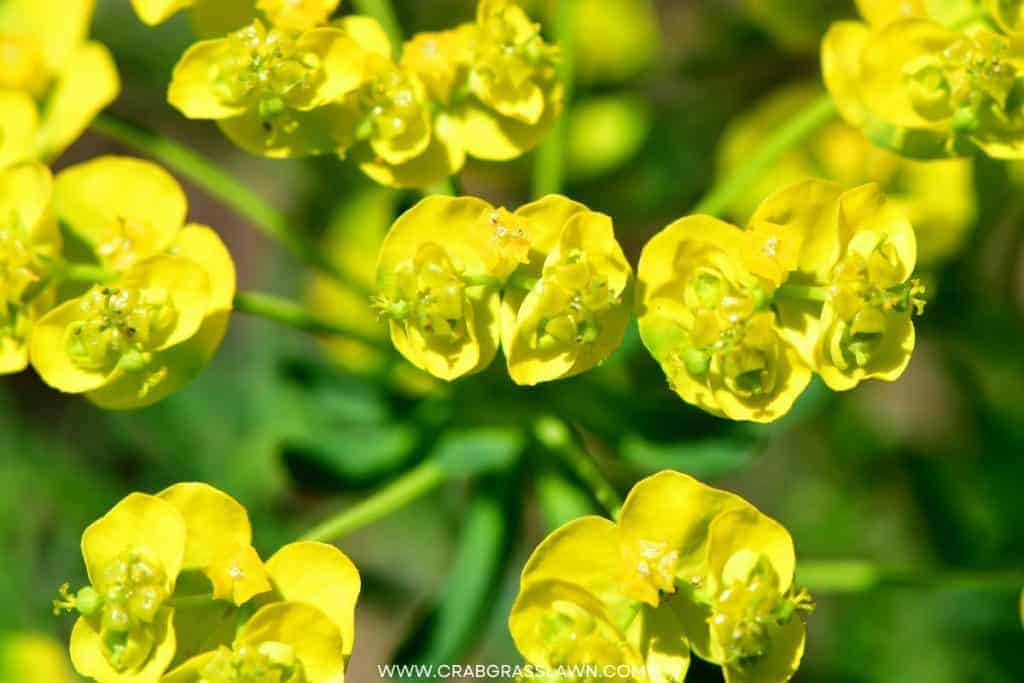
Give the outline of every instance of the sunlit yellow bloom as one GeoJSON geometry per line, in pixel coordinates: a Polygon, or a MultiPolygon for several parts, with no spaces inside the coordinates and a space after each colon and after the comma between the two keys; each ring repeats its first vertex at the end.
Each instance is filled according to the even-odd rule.
{"type": "Polygon", "coordinates": [[[201,36],[208,38],[219,37],[243,27],[260,17],[273,26],[289,31],[302,32],[325,24],[340,5],[340,0],[132,0],[132,4],[139,18],[148,25],[156,25],[162,23],[181,10],[190,9],[194,25],[201,36]]]}
{"type": "Polygon", "coordinates": [[[37,633],[23,632],[0,634],[0,680],[12,683],[20,681],[44,681],[48,683],[73,683],[72,673],[66,650],[56,638],[37,633]]]}
{"type": "Polygon", "coordinates": [[[184,519],[173,505],[154,496],[135,493],[127,497],[85,531],[82,538],[82,550],[91,585],[72,595],[66,586],[62,591],[65,599],[56,605],[80,613],[71,637],[71,658],[78,673],[105,683],[157,682],[175,654],[176,640],[172,624],[174,610],[166,604],[174,590],[185,556],[187,530],[184,519]]]}
{"type": "Polygon", "coordinates": [[[908,18],[873,27],[858,22],[839,22],[832,27],[824,41],[822,51],[824,78],[845,119],[863,130],[874,143],[912,158],[935,158],[967,155],[978,149],[994,158],[1013,159],[1024,157],[1024,105],[1016,95],[1024,56],[1020,43],[980,25],[962,32],[925,18],[908,18]]]}
{"type": "Polygon", "coordinates": [[[491,242],[495,229],[487,223],[495,209],[480,199],[433,196],[420,202],[397,220],[384,240],[378,261],[376,307],[390,322],[392,340],[396,347],[411,363],[441,379],[451,380],[482,370],[490,364],[497,352],[500,335],[500,284],[492,275],[496,244],[491,242]]]}
{"type": "Polygon", "coordinates": [[[20,372],[28,366],[28,342],[34,323],[55,302],[55,291],[51,286],[62,245],[61,235],[51,206],[52,180],[49,170],[44,166],[35,163],[16,166],[0,173],[0,374],[20,372]]]}
{"type": "Polygon", "coordinates": [[[792,588],[795,563],[792,542],[784,529],[737,496],[707,486],[687,476],[668,470],[637,483],[627,499],[618,524],[596,517],[582,517],[553,532],[534,552],[523,571],[520,592],[510,617],[510,628],[518,649],[530,663],[550,669],[562,665],[605,665],[617,668],[621,681],[669,683],[684,680],[691,651],[704,659],[723,666],[727,680],[781,683],[792,677],[803,651],[804,625],[796,613],[810,608],[808,596],[792,588]]]}
{"type": "Polygon", "coordinates": [[[305,31],[327,23],[328,18],[337,10],[341,0],[257,0],[256,7],[263,12],[273,26],[292,31],[305,31]]]}
{"type": "Polygon", "coordinates": [[[511,0],[480,0],[477,11],[476,32],[471,66],[468,78],[468,91],[473,96],[463,99],[455,112],[462,122],[462,140],[468,154],[482,159],[505,160],[518,157],[538,144],[561,114],[563,106],[563,87],[557,73],[558,48],[544,42],[538,25],[532,22],[523,10],[511,0]]]}
{"type": "Polygon", "coordinates": [[[120,83],[115,64],[108,50],[99,43],[87,41],[95,0],[8,0],[0,5],[0,167],[28,159],[52,159],[64,151],[87,127],[96,114],[113,101],[120,91],[120,83]]]}
{"type": "Polygon", "coordinates": [[[296,35],[270,27],[258,20],[226,37],[195,43],[183,56],[175,68],[168,94],[168,101],[190,119],[214,119],[230,139],[247,151],[271,157],[295,157],[334,152],[344,140],[332,120],[334,104],[362,83],[365,75],[365,53],[343,30],[331,27],[318,27],[296,35]]]}
{"type": "MultiPolygon", "coordinates": [[[[921,265],[936,265],[955,255],[969,235],[976,211],[972,161],[966,160],[945,160],[922,162],[906,159],[871,144],[859,130],[841,121],[834,121],[827,124],[805,144],[789,153],[767,172],[735,204],[733,215],[742,222],[751,217],[762,199],[775,189],[817,175],[851,188],[872,181],[879,183],[891,202],[906,213],[915,230],[921,265]]],[[[770,95],[729,127],[719,150],[719,176],[728,177],[749,157],[749,151],[761,138],[809,105],[817,97],[818,89],[810,84],[784,88],[770,95]]]]}
{"type": "Polygon", "coordinates": [[[495,356],[500,335],[514,382],[531,385],[584,372],[606,358],[619,345],[629,320],[631,271],[614,236],[611,220],[561,196],[551,196],[510,212],[477,199],[434,196],[422,202],[398,219],[385,241],[378,266],[378,310],[391,321],[392,338],[397,348],[413,363],[438,378],[450,380],[485,368],[495,356]],[[444,240],[434,240],[443,230],[444,240]]]}
{"type": "Polygon", "coordinates": [[[668,376],[671,387],[686,401],[711,413],[739,420],[772,421],[785,414],[810,381],[811,371],[777,329],[777,312],[769,305],[776,289],[793,269],[792,255],[803,249],[803,233],[778,231],[766,223],[750,233],[708,216],[691,216],[674,223],[650,241],[643,251],[638,272],[638,310],[641,337],[668,376]]]}
{"type": "Polygon", "coordinates": [[[821,314],[821,335],[815,353],[815,367],[830,388],[841,391],[853,388],[862,380],[874,378],[893,381],[903,374],[916,342],[912,317],[924,308],[923,286],[912,277],[916,262],[916,245],[912,227],[901,212],[888,204],[877,186],[869,185],[844,194],[839,201],[839,233],[843,250],[828,280],[828,298],[821,314]]]}
{"type": "Polygon", "coordinates": [[[188,208],[183,190],[169,173],[152,163],[123,157],[103,157],[62,171],[55,181],[54,204],[58,219],[85,244],[90,247],[99,263],[117,278],[63,304],[47,314],[45,336],[34,345],[34,365],[47,382],[66,392],[83,393],[96,404],[109,409],[132,409],[147,406],[182,388],[204,368],[220,345],[228,325],[235,289],[235,268],[229,252],[214,231],[205,226],[184,223],[188,208]]]}
{"type": "MultiPolygon", "coordinates": [[[[528,283],[529,290],[514,286],[507,289],[502,300],[502,341],[510,375],[516,383],[530,385],[572,376],[587,371],[606,359],[620,344],[630,319],[632,298],[632,270],[615,238],[611,219],[563,197],[553,195],[520,208],[513,215],[499,210],[491,218],[497,238],[511,242],[508,248],[516,250],[518,241],[527,249],[525,263],[516,263],[518,257],[503,256],[508,264],[516,266],[515,277],[528,283]]],[[[504,277],[500,267],[495,275],[504,277]]]]}

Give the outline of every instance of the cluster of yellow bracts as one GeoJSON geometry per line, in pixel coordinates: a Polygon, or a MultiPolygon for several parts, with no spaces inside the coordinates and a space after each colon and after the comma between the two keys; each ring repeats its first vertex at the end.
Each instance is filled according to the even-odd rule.
{"type": "Polygon", "coordinates": [[[558,50],[542,41],[539,28],[512,0],[480,0],[475,21],[446,31],[416,35],[403,46],[398,60],[388,36],[374,19],[357,15],[329,21],[340,0],[175,1],[133,0],[142,18],[150,23],[160,22],[180,7],[191,6],[199,30],[211,37],[192,46],[182,57],[173,74],[167,100],[189,118],[215,120],[228,138],[251,153],[280,158],[334,153],[350,157],[377,183],[400,187],[425,187],[460,171],[468,156],[501,161],[518,157],[538,144],[562,112],[562,85],[557,72],[558,50]]]}
{"type": "Polygon", "coordinates": [[[378,310],[389,320],[394,344],[413,364],[447,381],[484,369],[502,346],[512,380],[527,385],[564,378],[589,370],[609,357],[621,342],[635,305],[643,341],[664,369],[674,390],[686,401],[709,412],[736,420],[771,421],[786,413],[817,371],[832,390],[849,390],[866,378],[895,379],[904,371],[914,346],[913,315],[923,307],[923,288],[912,276],[916,263],[916,238],[907,218],[871,184],[847,192],[835,184],[815,180],[798,183],[771,196],[758,208],[745,231],[708,216],[691,216],[674,223],[651,240],[642,253],[636,282],[615,238],[611,219],[563,197],[553,195],[511,213],[472,198],[430,197],[411,209],[396,222],[385,240],[378,265],[378,310]]]}
{"type": "MultiPolygon", "coordinates": [[[[727,681],[777,683],[790,679],[803,656],[805,633],[802,614],[814,608],[809,595],[794,586],[796,560],[789,532],[741,498],[674,472],[663,472],[638,483],[628,497],[617,522],[597,517],[580,518],[551,533],[527,562],[509,621],[512,636],[529,664],[555,681],[584,681],[591,669],[607,680],[666,683],[684,680],[692,653],[722,667],[727,681]]],[[[154,495],[132,493],[83,532],[82,549],[90,584],[74,592],[65,585],[55,607],[78,614],[71,638],[71,660],[79,673],[105,683],[341,683],[354,644],[356,603],[360,588],[359,572],[349,559],[333,546],[312,542],[289,543],[264,562],[253,546],[247,511],[226,494],[203,484],[186,482],[154,495]]]]}
{"type": "Polygon", "coordinates": [[[246,510],[230,496],[204,484],[188,483],[173,486],[155,495],[132,493],[84,531],[81,548],[91,584],[73,593],[66,585],[54,607],[79,614],[71,636],[70,653],[77,672],[102,683],[340,683],[354,643],[354,611],[360,588],[360,575],[350,560],[334,546],[311,542],[297,542],[284,546],[264,563],[252,545],[252,531],[246,510]]]}

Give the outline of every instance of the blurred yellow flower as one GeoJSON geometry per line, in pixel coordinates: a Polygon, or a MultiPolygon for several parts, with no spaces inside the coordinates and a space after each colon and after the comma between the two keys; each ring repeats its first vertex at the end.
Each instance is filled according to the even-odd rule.
{"type": "Polygon", "coordinates": [[[782,527],[737,496],[707,486],[681,473],[665,471],[639,482],[630,493],[617,524],[598,517],[582,517],[555,531],[535,550],[523,571],[520,590],[509,621],[515,643],[528,662],[548,670],[567,665],[613,666],[621,681],[664,683],[685,679],[691,653],[723,667],[727,681],[785,682],[795,673],[803,652],[804,626],[798,612],[810,610],[810,597],[792,587],[795,562],[792,540],[782,527]]]}
{"type": "Polygon", "coordinates": [[[670,385],[684,400],[711,413],[737,420],[768,422],[785,415],[817,370],[831,388],[846,391],[868,377],[893,381],[903,373],[914,347],[912,316],[923,309],[923,287],[910,277],[916,264],[916,238],[906,217],[873,183],[844,193],[840,185],[811,179],[783,189],[762,202],[744,230],[707,216],[690,216],[674,223],[652,239],[643,250],[638,275],[638,310],[642,340],[667,373],[670,385]]]}
{"type": "Polygon", "coordinates": [[[0,7],[0,168],[28,159],[50,160],[58,156],[81,135],[96,115],[116,98],[120,91],[120,81],[112,56],[104,46],[87,38],[93,13],[94,0],[6,0],[0,7]]]}
{"type": "Polygon", "coordinates": [[[398,219],[385,240],[378,264],[377,310],[391,321],[392,339],[399,351],[413,364],[442,379],[451,380],[484,369],[495,356],[500,341],[505,349],[510,376],[518,383],[530,385],[583,373],[605,359],[620,343],[629,320],[632,271],[614,237],[611,220],[561,196],[551,196],[510,213],[477,199],[434,196],[426,199],[398,219]],[[443,232],[443,242],[435,237],[443,232]]]}
{"type": "Polygon", "coordinates": [[[863,1],[862,8],[868,18],[882,23],[837,22],[827,33],[821,50],[825,81],[846,121],[862,129],[873,143],[908,157],[923,159],[970,155],[978,150],[996,159],[1018,159],[1024,157],[1024,110],[1017,91],[1024,53],[1016,40],[992,30],[984,22],[943,24],[938,15],[914,13],[903,19],[904,11],[892,12],[892,6],[863,1]]]}
{"type": "Polygon", "coordinates": [[[335,151],[344,140],[333,119],[335,103],[364,82],[366,74],[366,54],[343,30],[331,27],[320,27],[296,34],[266,26],[258,19],[249,25],[225,37],[202,41],[189,48],[175,67],[168,93],[168,101],[188,118],[215,120],[232,142],[252,153],[272,157],[298,157],[335,151]]]}
{"type": "Polygon", "coordinates": [[[28,342],[34,323],[54,304],[56,296],[52,283],[61,251],[62,239],[52,207],[52,178],[48,169],[41,164],[31,163],[0,171],[0,295],[0,374],[18,373],[28,366],[28,342]]]}
{"type": "Polygon", "coordinates": [[[15,683],[21,681],[44,681],[48,683],[73,683],[74,679],[66,650],[56,638],[38,633],[20,632],[0,633],[0,681],[15,683]]]}
{"type": "Polygon", "coordinates": [[[175,180],[156,164],[123,157],[104,157],[69,168],[59,174],[54,185],[54,209],[62,224],[92,250],[99,264],[110,273],[111,281],[94,287],[49,311],[41,320],[30,348],[33,365],[48,384],[70,393],[85,393],[92,402],[109,409],[134,409],[152,404],[183,387],[201,371],[220,345],[227,328],[235,290],[235,268],[229,252],[215,232],[208,227],[184,223],[187,211],[185,195],[175,180]]]}
{"type": "MultiPolygon", "coordinates": [[[[742,224],[752,216],[761,199],[776,189],[815,175],[850,187],[869,182],[878,182],[892,203],[904,211],[915,228],[921,266],[936,266],[956,255],[968,237],[976,214],[976,205],[972,162],[968,160],[941,160],[924,162],[906,159],[871,144],[859,130],[841,121],[831,121],[805,144],[789,153],[767,172],[735,203],[733,214],[742,224]]],[[[809,84],[785,87],[771,94],[734,122],[725,133],[718,154],[718,175],[727,178],[748,158],[749,152],[763,137],[807,107],[818,95],[818,88],[809,84]]]]}

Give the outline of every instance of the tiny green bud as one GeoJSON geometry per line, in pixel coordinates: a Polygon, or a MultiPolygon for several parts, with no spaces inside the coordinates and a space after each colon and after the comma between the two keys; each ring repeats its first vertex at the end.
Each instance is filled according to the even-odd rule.
{"type": "Polygon", "coordinates": [[[79,590],[75,597],[75,606],[78,612],[84,616],[91,616],[97,612],[101,607],[103,602],[102,598],[98,592],[90,586],[86,586],[79,590]]]}

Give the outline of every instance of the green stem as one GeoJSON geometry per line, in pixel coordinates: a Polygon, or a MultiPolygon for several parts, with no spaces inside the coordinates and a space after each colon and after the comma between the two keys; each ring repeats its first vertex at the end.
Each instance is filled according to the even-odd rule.
{"type": "Polygon", "coordinates": [[[344,285],[358,292],[367,293],[366,287],[327,259],[317,245],[292,229],[284,214],[269,204],[259,195],[236,178],[224,171],[211,160],[179,143],[120,119],[109,113],[102,113],[93,121],[92,130],[149,156],[183,175],[241,216],[249,220],[266,235],[282,244],[298,258],[307,264],[331,276],[344,285]]]}
{"type": "Polygon", "coordinates": [[[732,207],[737,199],[778,162],[785,154],[807,139],[837,114],[836,106],[829,95],[825,94],[815,101],[807,108],[765,141],[747,162],[727,179],[715,185],[694,209],[692,213],[720,216],[728,209],[732,207]]]}
{"type": "Polygon", "coordinates": [[[328,519],[305,534],[301,540],[328,542],[337,540],[353,532],[363,528],[381,519],[424,495],[442,484],[446,477],[445,469],[436,461],[428,460],[407,472],[366,499],[328,519]]]}
{"type": "Polygon", "coordinates": [[[538,148],[535,158],[532,194],[536,198],[561,192],[563,187],[566,161],[565,150],[567,130],[566,116],[573,97],[575,84],[575,56],[577,20],[580,0],[561,0],[554,30],[554,37],[561,50],[561,59],[559,67],[559,75],[564,87],[564,100],[565,112],[556,122],[544,143],[538,148]]]}
{"type": "Polygon", "coordinates": [[[584,451],[573,436],[569,427],[560,419],[550,416],[539,419],[535,424],[534,433],[538,441],[546,448],[558,456],[566,467],[586,486],[596,500],[612,518],[617,520],[622,507],[622,500],[615,488],[605,477],[589,454],[584,451]]]}
{"type": "Polygon", "coordinates": [[[400,56],[401,50],[404,40],[402,31],[392,4],[390,0],[352,0],[352,5],[358,13],[372,17],[379,22],[391,41],[393,53],[396,58],[400,56]]]}
{"type": "Polygon", "coordinates": [[[118,278],[118,274],[110,272],[100,266],[81,264],[73,264],[69,263],[61,267],[59,273],[60,278],[67,281],[102,284],[108,283],[118,278]]]}
{"type": "Polygon", "coordinates": [[[991,572],[981,571],[937,570],[932,569],[920,570],[882,567],[870,562],[853,560],[822,561],[800,562],[798,569],[798,583],[816,594],[855,594],[886,588],[1014,591],[1019,592],[1024,585],[1024,571],[991,572]]]}
{"type": "Polygon", "coordinates": [[[785,284],[775,291],[775,299],[785,299],[809,301],[821,303],[826,303],[829,299],[828,287],[818,286],[809,286],[785,284]]]}
{"type": "Polygon", "coordinates": [[[346,337],[362,343],[376,349],[390,353],[392,349],[386,341],[371,336],[362,331],[358,330],[326,320],[316,315],[297,303],[274,295],[254,292],[238,292],[234,300],[234,307],[236,311],[275,322],[315,335],[332,335],[346,337]]]}

